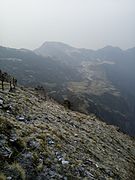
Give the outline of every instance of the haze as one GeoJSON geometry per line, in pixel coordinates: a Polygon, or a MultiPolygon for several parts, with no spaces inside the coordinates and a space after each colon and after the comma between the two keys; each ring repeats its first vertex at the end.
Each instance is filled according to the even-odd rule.
{"type": "Polygon", "coordinates": [[[125,49],[135,46],[135,19],[134,21],[135,13],[135,0],[0,0],[0,45],[11,47],[20,48],[25,48],[34,49],[38,47],[45,41],[58,41],[66,43],[76,47],[83,47],[93,49],[97,49],[109,45],[118,46],[125,49]]]}

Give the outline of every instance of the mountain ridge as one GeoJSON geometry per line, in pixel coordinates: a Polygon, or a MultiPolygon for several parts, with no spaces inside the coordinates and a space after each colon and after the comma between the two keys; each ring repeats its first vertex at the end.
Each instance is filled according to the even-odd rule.
{"type": "MultiPolygon", "coordinates": [[[[46,45],[54,46],[52,45],[58,46],[56,45],[60,46],[58,45],[65,47],[63,46],[75,49],[82,49],[96,51],[103,49],[107,49],[112,48],[118,49],[124,51],[130,50],[131,49],[135,49],[135,47],[126,48],[125,50],[119,47],[120,46],[107,45],[102,48],[99,48],[95,50],[90,48],[79,48],[68,44],[63,42],[55,41],[45,41],[39,48],[43,46],[48,46],[46,45]]],[[[34,52],[37,48],[33,50],[34,52]]]]}

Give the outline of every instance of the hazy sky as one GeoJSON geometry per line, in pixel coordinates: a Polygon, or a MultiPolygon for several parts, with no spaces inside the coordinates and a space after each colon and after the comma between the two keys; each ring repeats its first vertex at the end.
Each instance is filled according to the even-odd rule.
{"type": "Polygon", "coordinates": [[[94,49],[100,48],[109,45],[118,46],[124,49],[129,48],[135,46],[135,0],[0,0],[0,45],[11,47],[22,48],[20,47],[32,49],[39,47],[43,42],[48,41],[57,41],[64,42],[76,47],[82,47],[94,49]]]}

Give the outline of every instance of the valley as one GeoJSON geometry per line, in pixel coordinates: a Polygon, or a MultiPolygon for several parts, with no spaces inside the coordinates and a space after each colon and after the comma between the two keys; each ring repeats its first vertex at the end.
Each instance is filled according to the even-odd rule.
{"type": "Polygon", "coordinates": [[[66,97],[71,103],[71,109],[79,111],[87,114],[92,113],[96,114],[99,118],[108,123],[118,126],[120,130],[133,136],[135,135],[135,78],[135,74],[134,70],[135,64],[134,48],[125,51],[116,47],[108,46],[102,49],[96,51],[87,49],[78,49],[62,43],[56,42],[45,42],[42,46],[34,51],[20,49],[16,49],[1,47],[0,50],[0,68],[18,77],[19,83],[26,86],[36,87],[38,85],[42,85],[46,90],[49,95],[60,103],[62,103],[66,97]]]}

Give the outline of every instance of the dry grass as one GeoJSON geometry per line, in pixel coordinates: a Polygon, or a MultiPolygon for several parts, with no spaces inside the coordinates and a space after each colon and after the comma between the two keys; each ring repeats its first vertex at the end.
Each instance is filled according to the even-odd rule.
{"type": "Polygon", "coordinates": [[[0,180],[6,180],[7,179],[5,175],[2,173],[0,173],[0,180]]]}
{"type": "Polygon", "coordinates": [[[25,180],[26,178],[25,171],[19,163],[13,163],[12,166],[11,164],[9,168],[14,170],[18,172],[19,175],[21,180],[25,180]]]}

